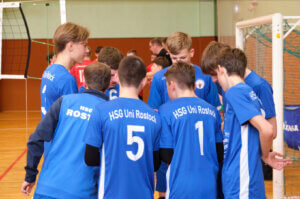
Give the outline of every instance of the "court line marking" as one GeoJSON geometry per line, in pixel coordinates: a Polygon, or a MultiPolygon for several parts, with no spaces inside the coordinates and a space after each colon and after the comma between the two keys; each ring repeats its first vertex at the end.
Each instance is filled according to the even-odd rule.
{"type": "Polygon", "coordinates": [[[27,151],[27,147],[17,158],[4,172],[0,175],[0,182],[7,174],[15,165],[23,156],[27,151]]]}

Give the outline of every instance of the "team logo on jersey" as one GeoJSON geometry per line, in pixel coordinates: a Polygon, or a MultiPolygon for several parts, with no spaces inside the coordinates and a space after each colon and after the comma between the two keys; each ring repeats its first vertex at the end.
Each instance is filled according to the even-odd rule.
{"type": "Polygon", "coordinates": [[[197,81],[196,79],[195,85],[197,89],[201,89],[204,88],[205,84],[203,80],[202,79],[198,79],[197,81]]]}
{"type": "Polygon", "coordinates": [[[42,77],[50,80],[51,81],[53,81],[55,77],[56,76],[50,73],[51,72],[46,71],[43,75],[42,77]]]}
{"type": "Polygon", "coordinates": [[[258,99],[258,98],[255,92],[253,91],[252,90],[249,94],[251,99],[254,101],[254,100],[258,99]]]}

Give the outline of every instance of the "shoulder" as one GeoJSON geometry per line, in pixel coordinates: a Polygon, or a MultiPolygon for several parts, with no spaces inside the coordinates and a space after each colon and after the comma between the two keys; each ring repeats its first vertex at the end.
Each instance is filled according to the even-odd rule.
{"type": "Polygon", "coordinates": [[[170,112],[172,108],[172,104],[174,104],[174,100],[171,100],[161,105],[158,110],[160,115],[161,113],[165,112],[170,112]]]}
{"type": "Polygon", "coordinates": [[[245,83],[252,87],[265,86],[270,86],[270,85],[264,78],[260,76],[252,70],[250,74],[245,78],[245,83]]]}
{"type": "Polygon", "coordinates": [[[236,85],[231,87],[225,92],[225,96],[236,95],[244,95],[252,91],[253,91],[251,87],[244,83],[240,83],[236,85]]]}
{"type": "Polygon", "coordinates": [[[244,83],[240,83],[240,84],[234,86],[230,88],[229,88],[227,92],[225,92],[225,96],[228,101],[231,105],[232,106],[239,106],[243,104],[244,105],[251,103],[257,103],[254,101],[259,101],[258,97],[251,87],[244,83]]]}
{"type": "Polygon", "coordinates": [[[155,74],[154,74],[152,82],[153,80],[156,81],[161,81],[165,79],[164,75],[169,67],[167,67],[159,71],[155,74]]]}
{"type": "Polygon", "coordinates": [[[197,82],[197,78],[200,78],[207,82],[207,81],[211,81],[211,79],[210,75],[207,75],[202,72],[202,70],[198,65],[194,64],[196,79],[197,82]]]}

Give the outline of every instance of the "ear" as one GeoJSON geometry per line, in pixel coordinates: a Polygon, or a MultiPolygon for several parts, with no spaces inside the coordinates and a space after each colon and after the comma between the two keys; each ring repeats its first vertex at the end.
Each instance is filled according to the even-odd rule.
{"type": "Polygon", "coordinates": [[[65,49],[67,49],[69,51],[73,51],[74,44],[75,43],[71,41],[67,43],[65,49]]]}
{"type": "Polygon", "coordinates": [[[177,85],[176,86],[176,82],[171,80],[169,83],[169,85],[172,91],[174,91],[175,90],[177,85]]]}
{"type": "Polygon", "coordinates": [[[190,57],[194,57],[194,49],[192,49],[194,48],[190,49],[189,54],[190,52],[190,57]]]}
{"type": "Polygon", "coordinates": [[[217,69],[220,74],[224,74],[226,70],[223,66],[220,65],[219,64],[217,69]]]}

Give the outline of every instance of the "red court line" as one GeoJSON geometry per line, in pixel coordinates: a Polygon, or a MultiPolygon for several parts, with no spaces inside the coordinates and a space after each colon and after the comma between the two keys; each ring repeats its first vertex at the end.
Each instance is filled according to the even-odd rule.
{"type": "Polygon", "coordinates": [[[14,166],[23,156],[27,151],[27,147],[12,164],[2,173],[0,177],[0,182],[7,174],[14,166]]]}

